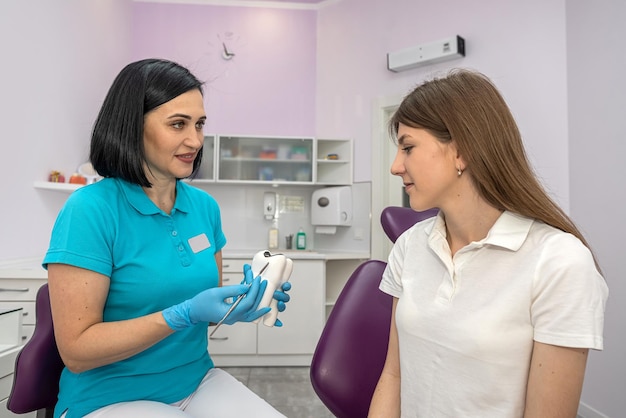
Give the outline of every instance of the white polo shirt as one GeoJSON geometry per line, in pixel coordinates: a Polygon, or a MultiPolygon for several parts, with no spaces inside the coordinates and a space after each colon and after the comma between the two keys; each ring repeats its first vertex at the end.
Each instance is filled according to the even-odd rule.
{"type": "Polygon", "coordinates": [[[597,270],[590,251],[575,237],[543,223],[505,211],[482,241],[469,244],[451,257],[442,214],[419,223],[400,236],[393,248],[380,287],[382,291],[399,299],[395,317],[399,338],[401,373],[401,401],[402,417],[523,417],[527,381],[533,341],[562,346],[603,349],[603,318],[608,289],[604,280],[597,270]]]}

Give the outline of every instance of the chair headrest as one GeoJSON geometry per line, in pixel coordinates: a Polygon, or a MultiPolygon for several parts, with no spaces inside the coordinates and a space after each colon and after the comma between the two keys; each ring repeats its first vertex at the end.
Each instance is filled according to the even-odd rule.
{"type": "Polygon", "coordinates": [[[435,216],[438,212],[437,208],[430,209],[425,211],[416,211],[410,208],[404,207],[391,206],[384,208],[381,214],[381,224],[384,231],[392,242],[395,242],[400,235],[416,223],[425,219],[435,216]]]}

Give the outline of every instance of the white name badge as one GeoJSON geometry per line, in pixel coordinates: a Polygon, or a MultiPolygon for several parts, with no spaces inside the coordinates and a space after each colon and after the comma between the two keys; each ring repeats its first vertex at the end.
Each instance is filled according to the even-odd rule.
{"type": "Polygon", "coordinates": [[[188,242],[190,246],[190,247],[194,253],[197,253],[204,250],[208,248],[210,248],[211,245],[209,241],[207,236],[203,233],[201,234],[196,236],[189,239],[188,242]]]}

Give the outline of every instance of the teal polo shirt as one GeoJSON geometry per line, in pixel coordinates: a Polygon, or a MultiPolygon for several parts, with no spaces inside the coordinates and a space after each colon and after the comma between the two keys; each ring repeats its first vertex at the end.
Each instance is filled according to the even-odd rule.
{"type": "MultiPolygon", "coordinates": [[[[218,268],[214,256],[226,243],[221,224],[220,211],[217,202],[207,193],[180,181],[176,185],[176,201],[171,214],[164,213],[147,196],[140,186],[116,178],[107,178],[73,192],[59,214],[53,229],[49,249],[43,262],[45,268],[50,263],[68,264],[97,272],[110,278],[110,287],[103,314],[104,322],[130,319],[157,312],[194,296],[201,291],[218,285],[218,268]]],[[[61,376],[59,398],[55,411],[55,418],[67,410],[67,418],[80,417],[106,405],[130,400],[152,400],[167,403],[177,402],[192,393],[213,363],[207,351],[207,323],[177,332],[146,350],[125,360],[77,374],[64,369],[61,376]]]]}

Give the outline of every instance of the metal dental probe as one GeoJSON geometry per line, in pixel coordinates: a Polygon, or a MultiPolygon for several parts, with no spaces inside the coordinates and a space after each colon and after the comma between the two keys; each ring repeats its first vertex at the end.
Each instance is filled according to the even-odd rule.
{"type": "MultiPolygon", "coordinates": [[[[222,318],[216,325],[212,332],[210,333],[209,337],[211,337],[224,322],[227,318],[238,305],[241,301],[247,294],[248,293],[245,293],[238,296],[226,313],[222,318]]],[[[260,276],[266,269],[269,265],[269,261],[260,271],[256,276],[260,276]]]]}

